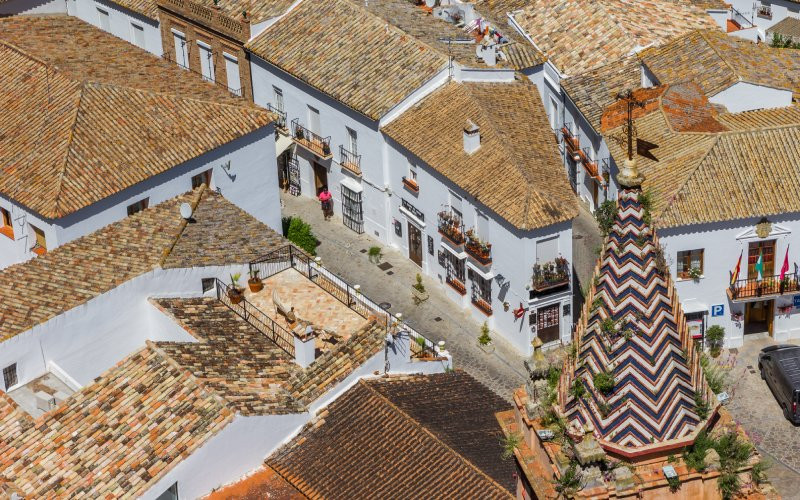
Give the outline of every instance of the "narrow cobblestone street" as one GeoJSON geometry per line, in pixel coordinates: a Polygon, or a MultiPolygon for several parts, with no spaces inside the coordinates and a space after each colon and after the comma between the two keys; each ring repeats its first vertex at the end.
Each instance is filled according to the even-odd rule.
{"type": "Polygon", "coordinates": [[[527,376],[522,356],[498,336],[494,336],[495,352],[485,353],[477,344],[481,325],[447,298],[439,285],[427,276],[423,279],[431,298],[419,305],[413,303],[411,287],[420,268],[398,251],[384,246],[366,234],[359,235],[344,226],[340,217],[336,215],[328,222],[324,221],[317,201],[283,194],[284,216],[297,215],[310,224],[320,244],[317,251],[325,267],[352,284],[359,284],[364,294],[377,302],[391,302],[391,313],[401,312],[407,322],[421,333],[436,342],[443,340],[454,358],[454,365],[470,374],[509,402],[513,390],[524,384],[527,376]],[[381,263],[391,265],[384,270],[369,261],[366,250],[375,245],[381,246],[383,254],[381,263]]]}

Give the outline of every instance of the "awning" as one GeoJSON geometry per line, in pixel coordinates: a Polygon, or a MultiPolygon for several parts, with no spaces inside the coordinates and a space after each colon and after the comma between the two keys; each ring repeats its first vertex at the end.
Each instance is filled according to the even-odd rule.
{"type": "Polygon", "coordinates": [[[278,134],[278,138],[276,141],[276,157],[278,157],[293,144],[293,139],[289,135],[278,134]]]}
{"type": "Polygon", "coordinates": [[[494,277],[494,273],[490,271],[484,271],[479,267],[474,264],[468,260],[466,263],[467,267],[471,269],[474,272],[478,274],[486,280],[492,280],[494,277]]]}
{"type": "Polygon", "coordinates": [[[458,252],[454,249],[445,243],[444,237],[440,243],[441,247],[459,259],[465,259],[468,257],[467,256],[466,252],[458,252]]]}
{"type": "Polygon", "coordinates": [[[709,309],[707,304],[698,301],[694,299],[689,299],[681,303],[684,314],[687,314],[703,312],[708,312],[709,309]]]}
{"type": "Polygon", "coordinates": [[[345,177],[339,182],[349,190],[355,193],[362,193],[363,189],[362,185],[349,177],[345,177]]]}

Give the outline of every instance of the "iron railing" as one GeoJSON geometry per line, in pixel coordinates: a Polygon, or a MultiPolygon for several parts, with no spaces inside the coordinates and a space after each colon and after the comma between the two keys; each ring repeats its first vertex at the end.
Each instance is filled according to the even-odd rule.
{"type": "Polygon", "coordinates": [[[482,296],[482,293],[479,287],[473,284],[471,292],[471,303],[487,315],[491,315],[493,311],[490,300],[490,297],[489,300],[482,296]]]}
{"type": "Polygon", "coordinates": [[[462,219],[451,210],[447,209],[437,213],[438,221],[438,232],[452,242],[454,245],[459,246],[465,244],[465,239],[464,228],[462,219]]]}
{"type": "Polygon", "coordinates": [[[340,145],[340,159],[339,161],[340,165],[357,175],[361,175],[361,170],[360,166],[361,156],[353,153],[345,149],[343,145],[340,145]]]}
{"type": "Polygon", "coordinates": [[[266,107],[269,111],[278,116],[275,124],[277,126],[275,127],[285,131],[287,130],[287,114],[284,110],[279,109],[271,104],[267,103],[266,107]]]}
{"type": "Polygon", "coordinates": [[[225,89],[231,93],[239,97],[242,97],[242,88],[235,89],[227,86],[226,84],[220,82],[213,78],[209,78],[202,74],[202,73],[180,63],[176,60],[171,52],[166,52],[162,54],[162,58],[170,62],[174,63],[180,67],[193,73],[200,76],[202,80],[216,85],[221,87],[225,89]]]}
{"type": "Polygon", "coordinates": [[[738,24],[742,28],[746,29],[747,28],[751,28],[755,26],[751,20],[746,17],[739,11],[735,7],[731,6],[730,9],[731,16],[731,20],[738,24]]]}
{"type": "Polygon", "coordinates": [[[220,280],[216,278],[216,293],[217,299],[251,325],[270,339],[281,349],[294,358],[295,354],[294,334],[288,331],[275,322],[274,320],[243,297],[239,302],[234,304],[230,297],[231,287],[220,280]]]}
{"type": "Polygon", "coordinates": [[[787,273],[782,281],[780,275],[768,276],[764,277],[760,280],[756,277],[736,280],[729,287],[731,299],[736,300],[742,300],[746,299],[772,295],[794,294],[800,291],[800,284],[797,273],[787,273]]]}
{"type": "Polygon", "coordinates": [[[266,279],[287,269],[293,268],[352,310],[364,318],[375,317],[378,322],[401,333],[406,332],[414,350],[414,344],[421,348],[420,338],[424,340],[425,348],[439,356],[438,352],[431,341],[404,322],[399,320],[381,308],[378,304],[327,269],[313,261],[310,256],[292,245],[288,245],[249,262],[250,272],[258,270],[261,278],[266,279]]]}
{"type": "Polygon", "coordinates": [[[292,136],[298,144],[319,156],[327,158],[331,157],[330,142],[330,137],[322,137],[314,132],[303,126],[299,123],[299,119],[296,118],[291,121],[292,136]]]}

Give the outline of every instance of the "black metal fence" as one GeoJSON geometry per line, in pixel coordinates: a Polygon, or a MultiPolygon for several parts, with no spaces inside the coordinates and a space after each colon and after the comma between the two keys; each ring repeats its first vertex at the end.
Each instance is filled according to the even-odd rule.
{"type": "Polygon", "coordinates": [[[756,278],[739,279],[730,285],[730,291],[732,300],[754,298],[771,295],[793,294],[800,291],[800,284],[797,273],[787,273],[782,281],[780,275],[766,276],[760,279],[756,278]]]}
{"type": "Polygon", "coordinates": [[[283,328],[262,311],[242,297],[238,303],[234,303],[231,299],[233,288],[216,278],[216,293],[217,299],[255,328],[265,335],[284,351],[294,358],[295,354],[294,334],[283,328]]]}

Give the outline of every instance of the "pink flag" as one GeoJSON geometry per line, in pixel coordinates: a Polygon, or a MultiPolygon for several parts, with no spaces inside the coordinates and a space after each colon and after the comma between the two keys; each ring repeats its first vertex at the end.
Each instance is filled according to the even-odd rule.
{"type": "Polygon", "coordinates": [[[783,280],[787,271],[789,270],[789,266],[788,255],[789,246],[787,245],[784,261],[781,268],[780,275],[780,280],[783,280]]]}

